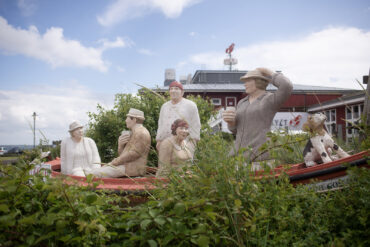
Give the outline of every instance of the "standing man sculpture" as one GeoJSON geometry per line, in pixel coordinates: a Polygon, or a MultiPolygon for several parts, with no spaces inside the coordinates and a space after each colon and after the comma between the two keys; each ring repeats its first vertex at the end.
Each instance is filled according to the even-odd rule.
{"type": "Polygon", "coordinates": [[[127,115],[126,122],[127,128],[131,130],[132,133],[126,131],[119,137],[118,144],[118,151],[119,157],[115,158],[108,164],[98,169],[94,169],[91,173],[98,177],[110,177],[112,178],[126,176],[141,176],[145,174],[146,170],[147,157],[150,149],[151,141],[150,133],[142,124],[145,120],[143,112],[132,107],[127,115]]]}
{"type": "MultiPolygon", "coordinates": [[[[156,139],[157,143],[157,150],[159,150],[159,147],[162,141],[167,138],[172,136],[171,130],[171,126],[175,120],[180,119],[185,120],[189,125],[189,138],[195,148],[196,142],[200,140],[200,129],[201,125],[197,106],[193,101],[183,98],[184,92],[183,85],[177,81],[173,81],[169,86],[170,101],[167,102],[162,105],[158,122],[158,127],[156,139]]],[[[194,150],[191,151],[194,152],[194,150]]]]}
{"type": "Polygon", "coordinates": [[[280,73],[275,73],[271,70],[266,68],[258,68],[250,71],[239,79],[244,82],[245,89],[248,96],[239,101],[236,109],[224,111],[223,116],[224,121],[227,122],[229,130],[236,135],[235,145],[230,154],[234,155],[242,148],[246,149],[244,153],[245,160],[254,161],[262,161],[270,159],[268,152],[264,152],[258,149],[268,140],[266,135],[270,130],[272,121],[276,113],[289,97],[290,97],[293,87],[289,79],[280,73]],[[269,83],[278,88],[273,92],[267,92],[266,89],[269,83]]]}

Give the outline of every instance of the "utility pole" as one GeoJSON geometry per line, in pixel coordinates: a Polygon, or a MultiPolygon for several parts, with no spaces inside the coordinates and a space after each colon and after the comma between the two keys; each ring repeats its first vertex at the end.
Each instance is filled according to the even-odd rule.
{"type": "MultiPolygon", "coordinates": [[[[364,110],[364,114],[366,121],[366,126],[370,126],[370,98],[369,100],[370,94],[370,86],[369,88],[370,80],[370,68],[369,70],[369,74],[367,80],[367,87],[365,95],[364,110]]],[[[365,83],[365,80],[364,81],[365,83]]]]}
{"type": "Polygon", "coordinates": [[[33,126],[33,148],[35,148],[36,135],[34,134],[36,133],[35,130],[36,116],[37,116],[35,111],[32,116],[33,116],[34,123],[33,126]]]}
{"type": "Polygon", "coordinates": [[[367,84],[367,87],[365,93],[364,109],[363,116],[362,116],[364,121],[365,121],[364,125],[364,129],[365,133],[360,133],[359,140],[361,144],[366,138],[366,131],[367,129],[370,125],[370,86],[369,88],[370,80],[370,68],[368,77],[364,76],[363,80],[363,84],[367,84]],[[367,78],[367,82],[366,80],[367,78]]]}

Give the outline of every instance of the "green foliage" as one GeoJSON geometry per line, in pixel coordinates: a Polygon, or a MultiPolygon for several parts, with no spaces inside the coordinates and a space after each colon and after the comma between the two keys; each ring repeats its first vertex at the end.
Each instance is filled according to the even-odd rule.
{"type": "MultiPolygon", "coordinates": [[[[152,147],[149,156],[148,166],[156,166],[157,162],[157,157],[155,149],[156,141],[155,139],[158,126],[159,115],[162,104],[169,100],[168,94],[163,95],[159,95],[147,89],[142,89],[137,96],[129,94],[118,94],[116,95],[113,109],[108,110],[99,105],[97,106],[98,113],[88,113],[90,119],[88,131],[86,131],[86,135],[92,138],[96,143],[103,162],[108,162],[117,156],[117,142],[122,130],[127,130],[125,123],[126,115],[130,108],[135,108],[143,111],[145,116],[144,126],[147,128],[151,135],[152,141],[152,147]]],[[[194,101],[197,105],[203,129],[208,127],[207,123],[213,113],[213,106],[207,101],[198,96],[189,96],[188,99],[194,101]]]]}
{"type": "Polygon", "coordinates": [[[0,166],[0,246],[239,246],[368,246],[370,237],[368,230],[370,226],[369,214],[370,206],[370,169],[350,169],[351,178],[348,185],[342,189],[325,193],[318,193],[305,186],[293,187],[284,175],[277,180],[265,178],[257,181],[242,156],[228,157],[230,142],[221,135],[213,135],[207,134],[199,142],[194,165],[185,169],[183,175],[176,173],[170,175],[168,184],[163,187],[159,182],[158,189],[151,192],[150,201],[130,208],[127,203],[130,199],[126,197],[95,190],[97,184],[92,182],[91,176],[86,179],[91,183],[87,188],[65,184],[61,179],[46,179],[38,175],[30,176],[29,171],[33,167],[23,160],[16,165],[0,166]]]}

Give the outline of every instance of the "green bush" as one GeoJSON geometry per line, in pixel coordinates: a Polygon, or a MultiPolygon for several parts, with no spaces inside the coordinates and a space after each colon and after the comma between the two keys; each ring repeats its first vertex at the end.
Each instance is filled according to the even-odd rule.
{"type": "Polygon", "coordinates": [[[188,175],[171,174],[169,182],[164,188],[158,183],[158,189],[150,192],[149,202],[132,207],[127,204],[130,198],[93,189],[98,185],[91,182],[88,188],[67,185],[60,179],[45,179],[39,175],[31,176],[28,171],[33,167],[23,160],[16,166],[0,166],[0,246],[237,246],[368,246],[370,241],[369,229],[370,191],[370,169],[351,169],[349,184],[340,190],[318,193],[306,186],[293,187],[284,175],[277,180],[271,179],[256,180],[241,155],[234,157],[226,156],[231,143],[217,134],[204,136],[198,144],[199,149],[194,164],[186,170],[188,175]]]}

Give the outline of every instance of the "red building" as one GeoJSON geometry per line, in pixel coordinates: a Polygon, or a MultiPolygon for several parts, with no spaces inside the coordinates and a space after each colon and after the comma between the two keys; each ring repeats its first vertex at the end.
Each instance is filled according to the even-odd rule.
{"type": "Polygon", "coordinates": [[[308,109],[308,113],[323,112],[326,114],[327,118],[326,123],[325,123],[329,133],[345,140],[350,143],[353,139],[353,138],[358,137],[358,128],[354,127],[360,122],[361,116],[364,112],[365,92],[362,91],[357,93],[340,97],[333,100],[327,101],[321,104],[312,105],[308,109]]]}
{"type": "MultiPolygon", "coordinates": [[[[235,106],[240,100],[246,96],[243,82],[240,81],[240,77],[248,71],[198,70],[196,72],[190,81],[184,83],[185,96],[190,94],[193,95],[199,95],[210,100],[214,104],[216,108],[224,108],[227,106],[235,106]]],[[[359,91],[358,90],[338,88],[293,84],[293,91],[291,96],[279,111],[285,112],[289,111],[296,112],[306,112],[310,106],[322,103],[346,95],[359,91]]],[[[160,92],[164,92],[168,90],[168,80],[166,80],[164,86],[157,89],[160,92]]],[[[272,91],[276,90],[276,87],[269,85],[266,91],[272,91]]]]}
{"type": "MultiPolygon", "coordinates": [[[[331,135],[335,135],[350,142],[357,134],[357,130],[353,128],[351,123],[356,123],[359,119],[363,111],[364,105],[365,93],[360,90],[318,86],[310,86],[297,84],[293,83],[293,93],[278,112],[325,112],[327,119],[326,126],[331,135]]],[[[245,92],[244,83],[240,81],[240,77],[248,71],[202,70],[197,70],[193,77],[183,81],[180,80],[183,84],[185,95],[199,95],[204,98],[208,98],[217,109],[224,109],[228,106],[236,106],[239,101],[246,96],[245,92]]],[[[168,91],[168,86],[171,81],[167,77],[163,87],[156,89],[159,93],[168,91]]],[[[277,88],[270,84],[267,88],[267,91],[275,91],[277,88]]],[[[172,76],[174,76],[174,71],[172,71],[172,76]]]]}

